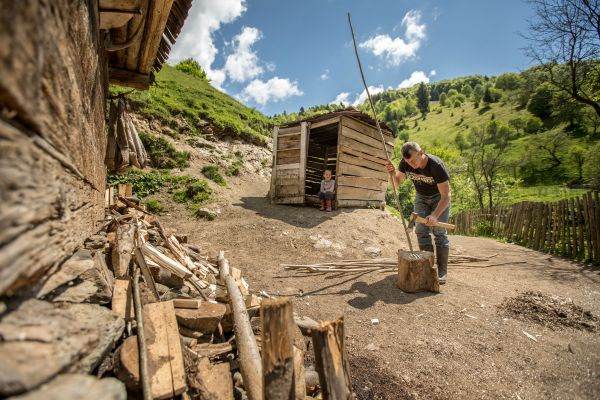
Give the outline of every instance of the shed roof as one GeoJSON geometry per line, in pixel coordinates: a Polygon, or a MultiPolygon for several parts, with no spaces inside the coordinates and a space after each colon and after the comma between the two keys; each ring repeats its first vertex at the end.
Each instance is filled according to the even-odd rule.
{"type": "MultiPolygon", "coordinates": [[[[309,122],[313,123],[340,116],[348,116],[359,120],[371,126],[376,127],[376,121],[369,115],[360,111],[353,107],[347,107],[345,109],[298,120],[287,123],[280,126],[283,127],[287,127],[296,125],[302,122],[309,122]]],[[[395,137],[394,133],[386,123],[380,120],[380,125],[382,129],[392,133],[395,137]]]]}
{"type": "Polygon", "coordinates": [[[122,49],[109,52],[109,78],[112,83],[143,89],[147,88],[153,80],[153,73],[160,70],[179,34],[190,9],[192,0],[99,0],[100,28],[109,30],[112,48],[118,48],[130,44],[122,49]]]}

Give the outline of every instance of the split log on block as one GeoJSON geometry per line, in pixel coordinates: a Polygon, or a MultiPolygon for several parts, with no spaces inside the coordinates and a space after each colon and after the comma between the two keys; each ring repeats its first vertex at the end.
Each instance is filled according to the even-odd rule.
{"type": "Polygon", "coordinates": [[[230,343],[219,343],[215,344],[209,343],[204,343],[194,346],[193,350],[198,356],[203,357],[215,357],[223,355],[233,351],[235,347],[230,343]]]}
{"type": "Polygon", "coordinates": [[[234,394],[232,375],[230,371],[230,366],[229,362],[213,364],[205,357],[200,357],[197,362],[197,373],[190,378],[190,385],[198,391],[200,399],[221,400],[233,400],[233,392],[234,394]]]}
{"type": "Polygon", "coordinates": [[[218,256],[219,275],[222,281],[226,283],[229,294],[229,300],[234,316],[234,332],[238,349],[240,369],[244,380],[248,396],[250,400],[262,400],[263,396],[262,373],[262,369],[261,358],[253,331],[250,323],[248,314],[243,297],[236,282],[230,274],[229,264],[221,250],[218,256]]]}
{"type": "Polygon", "coordinates": [[[422,291],[439,292],[439,280],[437,267],[434,262],[434,253],[425,251],[412,251],[414,252],[400,250],[398,253],[398,281],[397,286],[403,291],[409,293],[414,293],[422,291]]]}
{"type": "Polygon", "coordinates": [[[146,283],[150,290],[151,296],[153,297],[153,301],[160,301],[160,296],[157,289],[156,284],[153,277],[147,264],[140,248],[136,247],[134,252],[135,256],[136,264],[138,265],[146,283]]]}
{"type": "Polygon", "coordinates": [[[125,339],[122,344],[115,353],[114,360],[114,372],[116,377],[125,384],[128,390],[135,392],[140,391],[139,355],[137,337],[138,336],[134,335],[125,339]]]}
{"type": "Polygon", "coordinates": [[[199,309],[203,303],[201,300],[195,299],[186,299],[188,298],[179,299],[175,298],[177,299],[173,299],[174,307],[177,309],[199,309]]]}
{"type": "Polygon", "coordinates": [[[146,304],[143,311],[144,329],[149,356],[148,365],[151,382],[152,398],[157,399],[169,399],[182,393],[187,389],[181,344],[175,315],[175,311],[172,301],[161,302],[146,304]]]}
{"type": "Polygon", "coordinates": [[[134,247],[134,236],[135,228],[133,224],[126,223],[117,225],[115,241],[112,250],[111,257],[112,267],[116,278],[122,278],[127,276],[129,264],[131,260],[134,247]]]}
{"type": "Polygon", "coordinates": [[[149,243],[144,243],[142,247],[141,247],[143,255],[161,267],[165,269],[183,279],[189,278],[192,274],[190,270],[177,261],[172,259],[161,252],[157,248],[153,246],[149,243]]]}
{"type": "Polygon", "coordinates": [[[304,336],[311,336],[312,332],[312,330],[316,329],[318,327],[318,323],[312,319],[308,317],[301,317],[295,316],[294,321],[304,336]]]}
{"type": "Polygon", "coordinates": [[[350,378],[348,361],[345,353],[344,340],[344,327],[343,316],[335,321],[323,322],[312,332],[312,339],[314,348],[315,362],[315,368],[318,373],[322,392],[322,398],[325,400],[345,400],[354,398],[350,378]]]}
{"type": "Polygon", "coordinates": [[[116,279],[114,282],[114,286],[112,300],[112,305],[111,307],[112,311],[127,321],[133,320],[133,314],[132,291],[129,279],[116,279]]]}
{"type": "Polygon", "coordinates": [[[175,314],[177,321],[180,325],[192,330],[204,333],[212,333],[217,329],[219,324],[227,312],[227,308],[225,304],[217,303],[203,302],[200,308],[196,309],[187,309],[179,308],[175,309],[175,314]]]}
{"type": "Polygon", "coordinates": [[[294,357],[294,332],[293,309],[291,300],[284,298],[278,299],[265,299],[260,306],[261,328],[261,341],[264,396],[264,400],[295,400],[294,357]]]}

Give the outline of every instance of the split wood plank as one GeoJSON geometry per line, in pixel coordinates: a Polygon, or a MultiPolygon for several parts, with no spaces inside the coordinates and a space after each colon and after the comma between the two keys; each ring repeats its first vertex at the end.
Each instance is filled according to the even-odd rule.
{"type": "Polygon", "coordinates": [[[314,122],[313,121],[310,125],[310,129],[314,129],[319,128],[323,126],[332,125],[340,122],[340,117],[332,117],[334,118],[329,118],[322,121],[314,122]]]}
{"type": "Polygon", "coordinates": [[[293,317],[293,309],[291,300],[283,298],[281,299],[265,299],[262,303],[260,308],[261,330],[261,343],[264,397],[265,400],[295,400],[294,349],[293,344],[295,327],[293,317]]]}
{"type": "Polygon", "coordinates": [[[273,139],[272,165],[271,173],[270,192],[269,192],[271,197],[275,196],[275,183],[278,176],[277,165],[277,157],[278,139],[278,135],[279,127],[275,126],[272,133],[273,139]]]}
{"type": "MultiPolygon", "coordinates": [[[[348,116],[344,116],[340,119],[343,126],[349,127],[357,131],[362,132],[370,137],[379,141],[381,141],[381,137],[378,129],[367,124],[361,121],[348,116]]],[[[390,142],[393,147],[394,137],[388,132],[383,129],[382,128],[382,132],[386,143],[390,142]]]]}
{"type": "Polygon", "coordinates": [[[300,133],[300,125],[295,125],[297,126],[287,127],[279,127],[278,130],[278,136],[280,137],[290,135],[299,135],[300,133]]]}
{"type": "Polygon", "coordinates": [[[322,393],[323,400],[346,400],[353,397],[348,362],[344,342],[345,337],[343,316],[336,320],[319,324],[317,328],[312,331],[312,339],[314,348],[315,362],[315,367],[318,374],[322,393]]]}
{"type": "Polygon", "coordinates": [[[133,318],[133,314],[132,291],[129,279],[115,279],[114,282],[111,310],[123,318],[127,321],[131,321],[133,318]]]}
{"type": "Polygon", "coordinates": [[[386,205],[384,201],[378,201],[372,200],[374,201],[364,200],[347,200],[337,200],[337,207],[348,207],[350,208],[355,207],[368,208],[373,207],[378,208],[382,208],[386,205]]]}
{"type": "Polygon", "coordinates": [[[336,196],[338,200],[377,200],[381,201],[385,200],[385,191],[380,189],[381,190],[376,190],[360,188],[344,186],[338,184],[336,196]]]}
{"type": "Polygon", "coordinates": [[[149,356],[148,366],[151,380],[152,398],[157,399],[169,399],[182,393],[187,389],[181,345],[174,307],[172,301],[145,304],[144,309],[144,330],[149,356]]]}
{"type": "MultiPolygon", "coordinates": [[[[125,65],[127,70],[133,71],[137,70],[137,66],[141,43],[141,40],[136,40],[131,45],[126,51],[127,52],[125,65]]],[[[128,35],[131,37],[139,29],[145,29],[146,17],[145,12],[141,15],[134,15],[128,25],[128,35]]],[[[144,10],[148,9],[148,0],[138,0],[138,6],[144,10]]]]}
{"type": "Polygon", "coordinates": [[[305,194],[305,183],[306,173],[307,153],[309,134],[307,125],[306,121],[301,123],[300,148],[299,178],[300,184],[300,193],[303,197],[305,194]]]}
{"type": "Polygon", "coordinates": [[[121,278],[128,275],[128,270],[134,247],[134,237],[135,229],[133,224],[127,223],[122,224],[118,224],[116,228],[116,235],[111,254],[111,258],[112,268],[116,278],[121,278]]]}
{"type": "Polygon", "coordinates": [[[341,153],[338,158],[339,162],[342,162],[363,167],[378,171],[385,172],[386,170],[384,165],[365,159],[351,155],[341,153]]]}
{"type": "Polygon", "coordinates": [[[337,179],[338,186],[342,186],[362,188],[376,190],[380,190],[385,191],[387,187],[387,183],[375,178],[341,175],[337,179]]]}
{"type": "MultiPolygon", "coordinates": [[[[378,149],[381,154],[384,150],[381,141],[370,137],[359,131],[353,129],[346,126],[342,126],[341,133],[344,137],[357,141],[373,148],[378,149]]],[[[387,151],[391,151],[387,146],[386,149],[387,151]]]]}

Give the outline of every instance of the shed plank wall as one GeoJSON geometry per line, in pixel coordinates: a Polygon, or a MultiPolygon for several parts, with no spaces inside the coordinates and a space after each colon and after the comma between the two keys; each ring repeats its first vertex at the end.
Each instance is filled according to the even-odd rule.
{"type": "Polygon", "coordinates": [[[102,218],[105,180],[104,155],[106,140],[104,126],[107,71],[97,27],[97,5],[95,1],[56,0],[49,2],[22,0],[3,3],[3,11],[0,15],[0,106],[4,111],[0,117],[0,293],[11,293],[65,258],[88,236],[96,231],[102,218]]]}

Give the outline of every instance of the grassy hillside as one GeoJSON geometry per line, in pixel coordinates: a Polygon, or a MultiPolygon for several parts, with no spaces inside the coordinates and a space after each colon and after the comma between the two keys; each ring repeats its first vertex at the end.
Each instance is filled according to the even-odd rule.
{"type": "MultiPolygon", "coordinates": [[[[270,138],[271,121],[257,110],[247,107],[230,96],[214,88],[205,78],[180,71],[166,64],[156,76],[156,80],[148,91],[136,91],[129,95],[130,103],[135,110],[145,115],[159,119],[178,133],[192,135],[198,135],[206,132],[207,124],[210,128],[210,132],[222,137],[227,136],[237,137],[250,142],[264,145],[270,138]]],[[[112,92],[124,92],[128,89],[115,87],[112,92]]]]}

